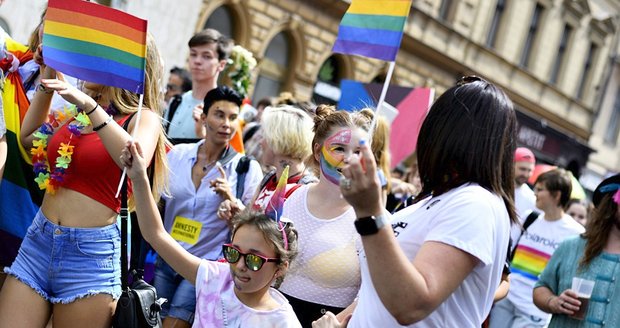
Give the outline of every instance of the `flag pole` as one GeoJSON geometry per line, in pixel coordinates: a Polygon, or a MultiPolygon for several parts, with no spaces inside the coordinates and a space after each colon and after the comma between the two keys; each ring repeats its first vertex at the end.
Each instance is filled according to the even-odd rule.
{"type": "MultiPolygon", "coordinates": [[[[130,139],[132,143],[135,139],[139,125],[139,124],[141,117],[141,113],[143,105],[144,94],[143,93],[139,95],[139,102],[136,117],[136,122],[135,122],[133,131],[130,139]]],[[[115,197],[116,198],[118,198],[125,178],[127,173],[127,168],[125,167],[124,166],[123,170],[119,183],[115,197]]]]}
{"type": "Polygon", "coordinates": [[[394,69],[395,65],[395,61],[390,61],[386,77],[377,105],[370,127],[369,132],[369,139],[368,144],[371,145],[378,118],[378,113],[382,106],[384,102],[394,69]]]}

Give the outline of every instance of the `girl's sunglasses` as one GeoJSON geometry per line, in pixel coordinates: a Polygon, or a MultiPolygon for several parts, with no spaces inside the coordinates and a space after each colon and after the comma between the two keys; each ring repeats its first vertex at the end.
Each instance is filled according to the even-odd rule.
{"type": "Polygon", "coordinates": [[[245,260],[245,264],[248,269],[252,271],[257,271],[261,269],[265,262],[274,262],[278,263],[280,260],[276,258],[268,258],[257,254],[249,253],[243,253],[238,249],[231,244],[223,244],[223,251],[224,257],[228,263],[237,263],[242,255],[245,260]]]}

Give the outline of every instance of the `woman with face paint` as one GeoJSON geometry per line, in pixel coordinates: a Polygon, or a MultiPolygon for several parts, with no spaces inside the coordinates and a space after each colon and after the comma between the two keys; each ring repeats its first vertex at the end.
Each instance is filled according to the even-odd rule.
{"type": "Polygon", "coordinates": [[[288,298],[303,326],[308,327],[326,311],[340,312],[354,301],[360,287],[360,274],[357,254],[361,246],[359,236],[355,231],[353,223],[355,216],[353,209],[342,196],[340,190],[341,171],[344,166],[359,155],[359,141],[368,138],[368,132],[372,118],[370,112],[351,113],[344,111],[336,111],[334,107],[320,105],[316,110],[314,129],[315,135],[312,142],[312,162],[317,167],[316,174],[319,178],[319,182],[302,186],[290,196],[284,206],[283,215],[293,220],[299,232],[299,256],[297,261],[291,265],[291,269],[280,289],[288,298]]]}

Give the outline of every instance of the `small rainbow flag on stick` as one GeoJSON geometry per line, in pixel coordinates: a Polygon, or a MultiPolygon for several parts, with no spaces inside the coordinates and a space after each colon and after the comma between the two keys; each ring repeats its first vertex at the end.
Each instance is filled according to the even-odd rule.
{"type": "Polygon", "coordinates": [[[403,33],[404,26],[408,16],[411,5],[411,0],[352,0],[349,8],[342,19],[336,41],[332,52],[359,55],[389,61],[394,61],[399,49],[403,33]]]}
{"type": "Polygon", "coordinates": [[[76,0],[49,0],[45,21],[43,40],[43,52],[45,63],[57,70],[72,76],[88,81],[122,88],[139,94],[143,94],[145,69],[147,21],[118,10],[94,3],[76,0]]]}

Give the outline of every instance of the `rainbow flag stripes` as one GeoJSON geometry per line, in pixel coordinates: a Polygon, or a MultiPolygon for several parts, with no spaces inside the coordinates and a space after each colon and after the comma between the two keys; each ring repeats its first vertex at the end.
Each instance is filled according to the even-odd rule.
{"type": "Polygon", "coordinates": [[[145,68],[147,21],[117,10],[101,5],[84,1],[72,0],[49,0],[45,22],[43,40],[43,51],[45,63],[57,70],[80,79],[101,84],[118,87],[137,93],[143,93],[145,68]]]}
{"type": "Polygon", "coordinates": [[[547,254],[526,246],[518,245],[511,266],[511,272],[521,275],[532,280],[537,281],[538,277],[545,267],[551,256],[547,254]]]}
{"type": "Polygon", "coordinates": [[[337,38],[333,48],[333,52],[358,55],[394,62],[401,42],[404,26],[408,16],[411,5],[411,0],[352,0],[351,4],[341,21],[337,38]]]}

